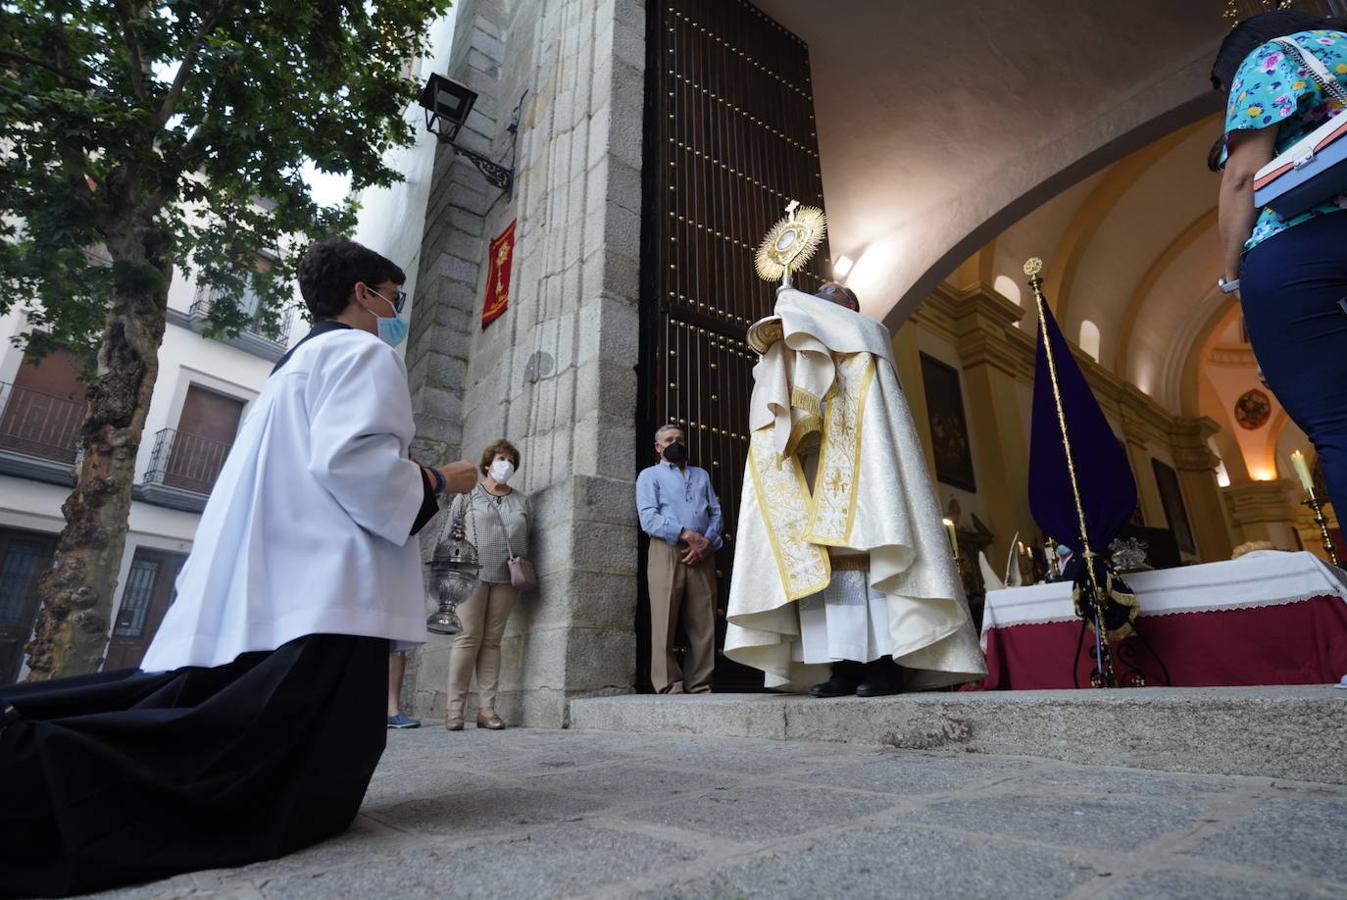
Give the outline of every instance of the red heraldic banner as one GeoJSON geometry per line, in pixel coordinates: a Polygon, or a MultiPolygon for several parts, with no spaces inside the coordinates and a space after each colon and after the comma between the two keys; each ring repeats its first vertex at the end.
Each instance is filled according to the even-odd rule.
{"type": "Polygon", "coordinates": [[[510,281],[516,222],[512,221],[508,227],[490,242],[488,275],[482,317],[482,329],[486,327],[505,312],[508,306],[510,281]]]}

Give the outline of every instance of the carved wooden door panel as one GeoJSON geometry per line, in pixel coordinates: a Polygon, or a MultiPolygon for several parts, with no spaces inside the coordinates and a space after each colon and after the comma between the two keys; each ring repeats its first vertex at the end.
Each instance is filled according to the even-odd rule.
{"type": "MultiPolygon", "coordinates": [[[[752,5],[741,0],[655,0],[649,8],[642,284],[641,389],[637,444],[638,468],[654,463],[653,430],[669,422],[685,428],[692,463],[710,471],[725,513],[728,538],[716,561],[719,580],[717,650],[722,646],[742,475],[748,438],[747,419],[755,356],[743,341],[748,325],[772,311],[776,288],[754,275],[755,247],[791,201],[823,207],[807,45],[752,5]]],[[[643,547],[637,629],[639,685],[649,689],[649,626],[643,547]]],[[[734,664],[717,653],[716,690],[760,689],[761,673],[734,664]]],[[[826,243],[794,280],[801,290],[815,291],[830,268],[826,243]]]]}

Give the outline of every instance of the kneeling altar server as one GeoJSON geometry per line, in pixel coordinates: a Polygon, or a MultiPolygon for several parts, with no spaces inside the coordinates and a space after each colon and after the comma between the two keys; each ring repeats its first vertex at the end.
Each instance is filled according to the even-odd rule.
{"type": "Polygon", "coordinates": [[[243,421],[200,520],[193,549],[176,582],[176,597],[138,670],[108,672],[0,689],[0,895],[63,895],[271,858],[338,834],[352,823],[384,746],[388,651],[425,640],[425,603],[418,542],[410,539],[437,511],[436,493],[469,491],[475,483],[474,463],[428,469],[407,459],[414,426],[404,364],[393,348],[405,335],[401,270],[387,259],[349,240],[332,240],[311,247],[298,267],[301,289],[316,326],[279,363],[243,421]]]}

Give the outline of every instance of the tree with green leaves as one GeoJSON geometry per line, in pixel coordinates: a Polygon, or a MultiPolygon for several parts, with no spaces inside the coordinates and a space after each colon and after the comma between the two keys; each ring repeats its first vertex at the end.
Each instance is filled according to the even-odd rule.
{"type": "MultiPolygon", "coordinates": [[[[65,519],[52,568],[38,584],[42,612],[27,651],[33,679],[95,671],[102,659],[131,503],[135,462],[157,373],[157,356],[165,328],[167,291],[175,270],[187,271],[226,298],[254,291],[264,323],[274,326],[292,294],[293,266],[307,241],[351,229],[356,209],[351,199],[327,208],[316,203],[300,173],[307,160],[321,172],[350,174],[353,189],[392,183],[401,177],[380,161],[385,150],[413,139],[403,115],[418,87],[403,75],[408,61],[423,53],[429,23],[447,9],[450,0],[284,0],[156,0],[0,0],[0,266],[7,290],[0,294],[0,315],[19,303],[27,313],[27,349],[36,356],[62,346],[80,351],[91,361],[76,486],[62,507],[65,519]],[[266,268],[256,262],[262,251],[275,261],[266,268]]],[[[214,302],[207,323],[215,333],[237,333],[253,315],[234,302],[214,302]]]]}

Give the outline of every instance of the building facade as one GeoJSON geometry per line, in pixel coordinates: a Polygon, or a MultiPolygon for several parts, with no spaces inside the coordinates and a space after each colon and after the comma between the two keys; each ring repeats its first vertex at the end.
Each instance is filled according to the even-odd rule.
{"type": "MultiPolygon", "coordinates": [[[[129,528],[119,571],[105,668],[136,667],[172,599],[174,579],[191,546],[199,516],[243,417],[287,343],[294,316],[283,315],[278,330],[256,323],[234,338],[216,339],[203,336],[206,314],[218,295],[179,275],[169,288],[167,325],[159,357],[159,372],[137,461],[129,528]]],[[[0,683],[9,683],[26,675],[22,648],[30,637],[37,609],[36,584],[52,557],[64,521],[61,508],[72,487],[84,406],[83,362],[72,353],[56,353],[36,362],[15,346],[12,339],[27,330],[23,310],[16,309],[0,319],[0,683]]],[[[256,298],[246,295],[238,300],[245,310],[256,310],[256,298]]]]}
{"type": "MultiPolygon", "coordinates": [[[[1201,163],[1221,124],[1206,70],[1227,27],[1224,0],[995,4],[954,0],[935,6],[836,0],[824,14],[813,0],[463,0],[433,30],[435,51],[408,71],[448,75],[477,94],[456,145],[514,172],[509,190],[494,186],[470,157],[424,133],[392,161],[408,181],[368,196],[356,237],[408,269],[412,314],[406,358],[418,429],[413,455],[428,464],[470,458],[502,436],[523,451],[516,485],[533,499],[532,555],[542,588],[519,603],[506,632],[498,711],[511,723],[562,726],[571,698],[642,689],[649,649],[633,480],[653,458],[653,427],[671,420],[688,431],[694,463],[709,469],[730,517],[717,571],[729,587],[752,361],[744,329],[771,308],[773,290],[752,273],[755,244],[792,199],[826,209],[829,241],[798,281],[807,288],[837,276],[859,293],[864,313],[885,322],[942,507],[957,526],[970,596],[983,590],[973,551],[984,551],[998,569],[1016,540],[1043,541],[1028,509],[1028,435],[1036,314],[1020,268],[1026,256],[1044,257],[1047,296],[1127,454],[1140,495],[1133,526],[1165,565],[1221,560],[1248,540],[1315,550],[1314,532],[1290,480],[1289,451],[1309,446],[1271,397],[1258,398],[1257,372],[1233,299],[1217,292],[1216,182],[1201,163]],[[508,307],[484,324],[484,297],[502,293],[498,238],[509,246],[508,307]]],[[[198,435],[198,419],[231,420],[229,404],[189,399],[199,395],[249,402],[270,365],[256,350],[203,339],[191,329],[193,288],[176,287],[119,594],[146,580],[136,552],[185,552],[194,522],[190,484],[171,472],[174,448],[155,454],[158,433],[184,432],[215,446],[228,427],[198,435]]],[[[57,530],[62,486],[39,477],[31,462],[6,470],[0,525],[22,536],[57,530]]],[[[405,694],[415,715],[443,716],[450,640],[434,635],[409,661],[405,694]]],[[[719,688],[753,689],[751,674],[718,664],[719,688]]],[[[20,358],[0,356],[0,381],[20,387],[20,358]]]]}

